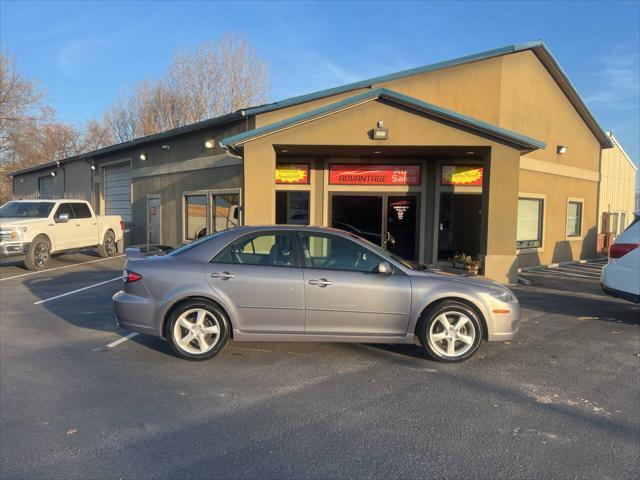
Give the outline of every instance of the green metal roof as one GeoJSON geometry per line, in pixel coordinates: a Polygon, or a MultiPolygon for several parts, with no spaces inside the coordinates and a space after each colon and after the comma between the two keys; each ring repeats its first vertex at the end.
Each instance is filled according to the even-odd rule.
{"type": "Polygon", "coordinates": [[[512,45],[458,58],[368,79],[344,85],[299,96],[292,97],[276,102],[246,109],[245,114],[250,115],[256,115],[323,98],[363,88],[371,88],[375,85],[419,74],[487,59],[528,50],[532,50],[547,69],[571,102],[576,110],[599,141],[603,148],[611,148],[613,145],[564,72],[542,40],[512,45]]]}
{"type": "Polygon", "coordinates": [[[546,147],[544,142],[502,128],[423,101],[385,88],[377,88],[307,112],[255,129],[225,138],[220,142],[223,146],[233,148],[253,139],[270,134],[345,108],[369,101],[382,98],[418,110],[431,116],[463,126],[480,133],[488,135],[501,141],[516,145],[522,150],[530,151],[546,147]]]}

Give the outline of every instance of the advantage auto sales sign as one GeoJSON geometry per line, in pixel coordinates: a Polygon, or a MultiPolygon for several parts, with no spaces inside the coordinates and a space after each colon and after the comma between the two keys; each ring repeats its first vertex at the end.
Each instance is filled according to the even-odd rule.
{"type": "Polygon", "coordinates": [[[329,183],[333,185],[420,185],[421,171],[420,165],[391,165],[369,164],[365,165],[361,164],[331,164],[329,168],[329,183]]]}

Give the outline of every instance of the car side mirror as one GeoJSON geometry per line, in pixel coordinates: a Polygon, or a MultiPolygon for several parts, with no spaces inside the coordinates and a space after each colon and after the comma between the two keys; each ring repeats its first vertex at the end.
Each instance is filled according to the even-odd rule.
{"type": "Polygon", "coordinates": [[[69,221],[69,214],[67,213],[61,213],[57,218],[56,223],[65,223],[69,221]]]}
{"type": "Polygon", "coordinates": [[[383,261],[378,264],[377,268],[377,272],[381,274],[388,275],[392,274],[393,270],[392,266],[387,261],[383,261]]]}

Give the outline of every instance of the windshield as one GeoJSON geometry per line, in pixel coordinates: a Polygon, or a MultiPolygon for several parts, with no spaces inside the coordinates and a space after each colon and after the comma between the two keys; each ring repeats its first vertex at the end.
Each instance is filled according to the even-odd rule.
{"type": "Polygon", "coordinates": [[[49,215],[54,205],[54,202],[8,202],[0,208],[0,218],[47,218],[49,215]]]}

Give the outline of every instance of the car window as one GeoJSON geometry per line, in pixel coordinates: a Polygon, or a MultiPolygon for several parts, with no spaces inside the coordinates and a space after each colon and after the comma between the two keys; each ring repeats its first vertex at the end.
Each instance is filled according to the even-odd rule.
{"type": "Polygon", "coordinates": [[[81,203],[73,203],[72,205],[71,203],[75,216],[75,218],[81,219],[92,218],[91,212],[87,204],[81,203]]]}
{"type": "Polygon", "coordinates": [[[306,266],[312,268],[354,271],[365,272],[375,272],[379,263],[383,260],[368,249],[350,240],[340,237],[318,234],[310,234],[302,233],[301,235],[306,266]]]}
{"type": "Polygon", "coordinates": [[[293,239],[293,235],[288,233],[270,233],[268,234],[260,234],[242,238],[234,242],[212,261],[216,263],[239,264],[271,266],[295,266],[293,239]]]}
{"type": "Polygon", "coordinates": [[[75,218],[73,210],[70,203],[63,203],[58,206],[58,207],[54,216],[54,219],[57,221],[62,213],[66,213],[69,215],[69,219],[71,219],[75,218]]]}

